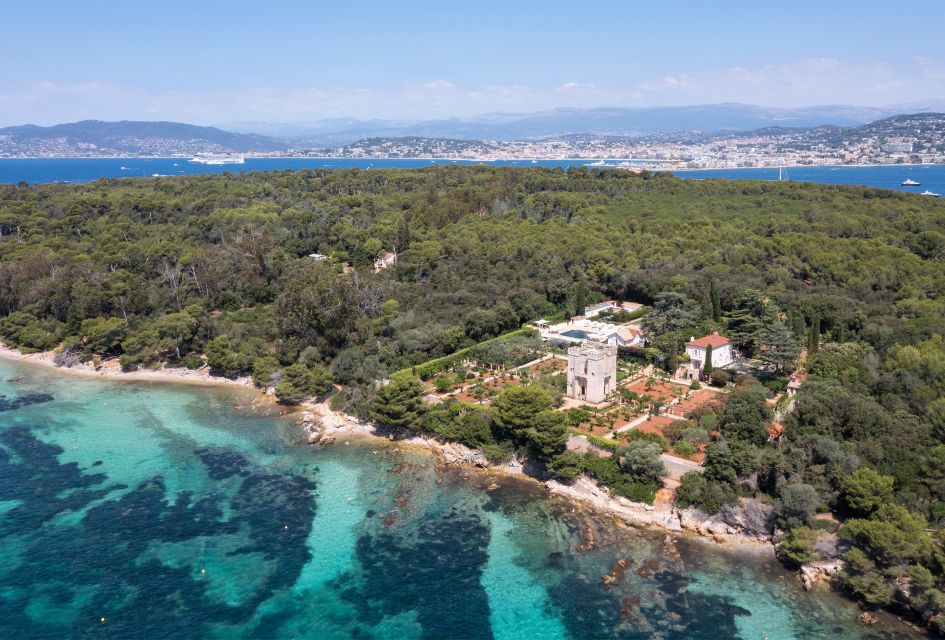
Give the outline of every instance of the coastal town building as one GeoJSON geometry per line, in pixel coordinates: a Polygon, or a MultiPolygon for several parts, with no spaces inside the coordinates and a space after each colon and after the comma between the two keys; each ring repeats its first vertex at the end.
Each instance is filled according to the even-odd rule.
{"type": "Polygon", "coordinates": [[[583,344],[568,348],[567,388],[566,392],[569,397],[595,404],[603,402],[615,388],[617,383],[617,346],[588,341],[583,344]]]}
{"type": "Polygon", "coordinates": [[[711,344],[712,350],[712,368],[723,368],[731,365],[734,361],[733,345],[730,339],[716,332],[697,339],[693,337],[686,344],[686,354],[689,358],[683,377],[687,379],[698,379],[705,367],[708,349],[711,344]]]}

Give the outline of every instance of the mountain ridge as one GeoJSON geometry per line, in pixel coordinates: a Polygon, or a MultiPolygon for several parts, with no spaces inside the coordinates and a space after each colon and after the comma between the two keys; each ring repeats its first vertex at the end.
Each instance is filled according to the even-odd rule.
{"type": "MultiPolygon", "coordinates": [[[[612,107],[576,108],[564,107],[533,112],[494,112],[470,117],[423,120],[360,120],[353,118],[336,118],[307,123],[302,122],[288,123],[232,122],[218,125],[221,129],[243,133],[259,133],[319,146],[344,145],[366,138],[383,137],[418,137],[505,141],[535,139],[586,133],[603,135],[642,136],[650,134],[695,131],[714,133],[728,130],[743,131],[776,125],[798,127],[810,127],[824,125],[853,126],[902,113],[905,105],[897,107],[864,107],[845,105],[828,105],[793,108],[777,108],[735,103],[711,104],[662,107],[612,107]]],[[[914,111],[935,110],[936,101],[926,101],[914,111]]],[[[939,104],[937,110],[945,110],[945,104],[939,104]]]]}
{"type": "Polygon", "coordinates": [[[286,141],[262,135],[225,131],[220,128],[165,121],[118,121],[85,120],[77,122],[45,126],[29,124],[0,128],[0,153],[15,155],[37,150],[62,153],[70,155],[103,155],[109,153],[147,155],[169,154],[174,155],[213,152],[259,152],[284,150],[288,147],[286,141]]]}

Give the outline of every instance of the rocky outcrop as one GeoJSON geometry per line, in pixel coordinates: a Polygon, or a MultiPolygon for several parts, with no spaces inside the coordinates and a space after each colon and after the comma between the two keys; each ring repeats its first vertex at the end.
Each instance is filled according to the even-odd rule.
{"type": "Polygon", "coordinates": [[[839,559],[818,561],[802,565],[799,572],[799,578],[805,589],[809,591],[814,588],[817,584],[824,583],[830,584],[841,572],[843,565],[843,561],[839,559]]]}
{"type": "Polygon", "coordinates": [[[680,525],[682,529],[720,542],[737,540],[743,542],[747,541],[756,542],[770,542],[771,535],[764,523],[764,518],[755,513],[754,507],[750,506],[723,509],[720,513],[712,515],[707,514],[696,508],[690,508],[677,510],[680,525]]]}

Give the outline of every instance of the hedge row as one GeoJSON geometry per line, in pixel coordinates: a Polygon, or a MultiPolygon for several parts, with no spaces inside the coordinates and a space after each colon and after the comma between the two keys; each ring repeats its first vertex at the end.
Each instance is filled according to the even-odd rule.
{"type": "Polygon", "coordinates": [[[420,364],[394,372],[390,376],[391,380],[409,376],[416,376],[422,379],[427,380],[439,373],[461,363],[471,350],[478,347],[517,336],[533,336],[538,333],[534,328],[524,327],[519,329],[476,344],[458,351],[450,355],[430,360],[420,364]]]}

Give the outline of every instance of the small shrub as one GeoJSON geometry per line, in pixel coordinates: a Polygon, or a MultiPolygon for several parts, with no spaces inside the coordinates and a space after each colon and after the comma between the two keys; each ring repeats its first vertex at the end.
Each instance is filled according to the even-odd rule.
{"type": "Polygon", "coordinates": [[[180,360],[180,365],[191,370],[196,370],[202,368],[204,365],[204,360],[197,354],[189,354],[180,360]]]}
{"type": "Polygon", "coordinates": [[[677,455],[684,458],[689,458],[696,454],[697,449],[692,444],[685,440],[681,440],[675,444],[674,450],[677,455]]]}

